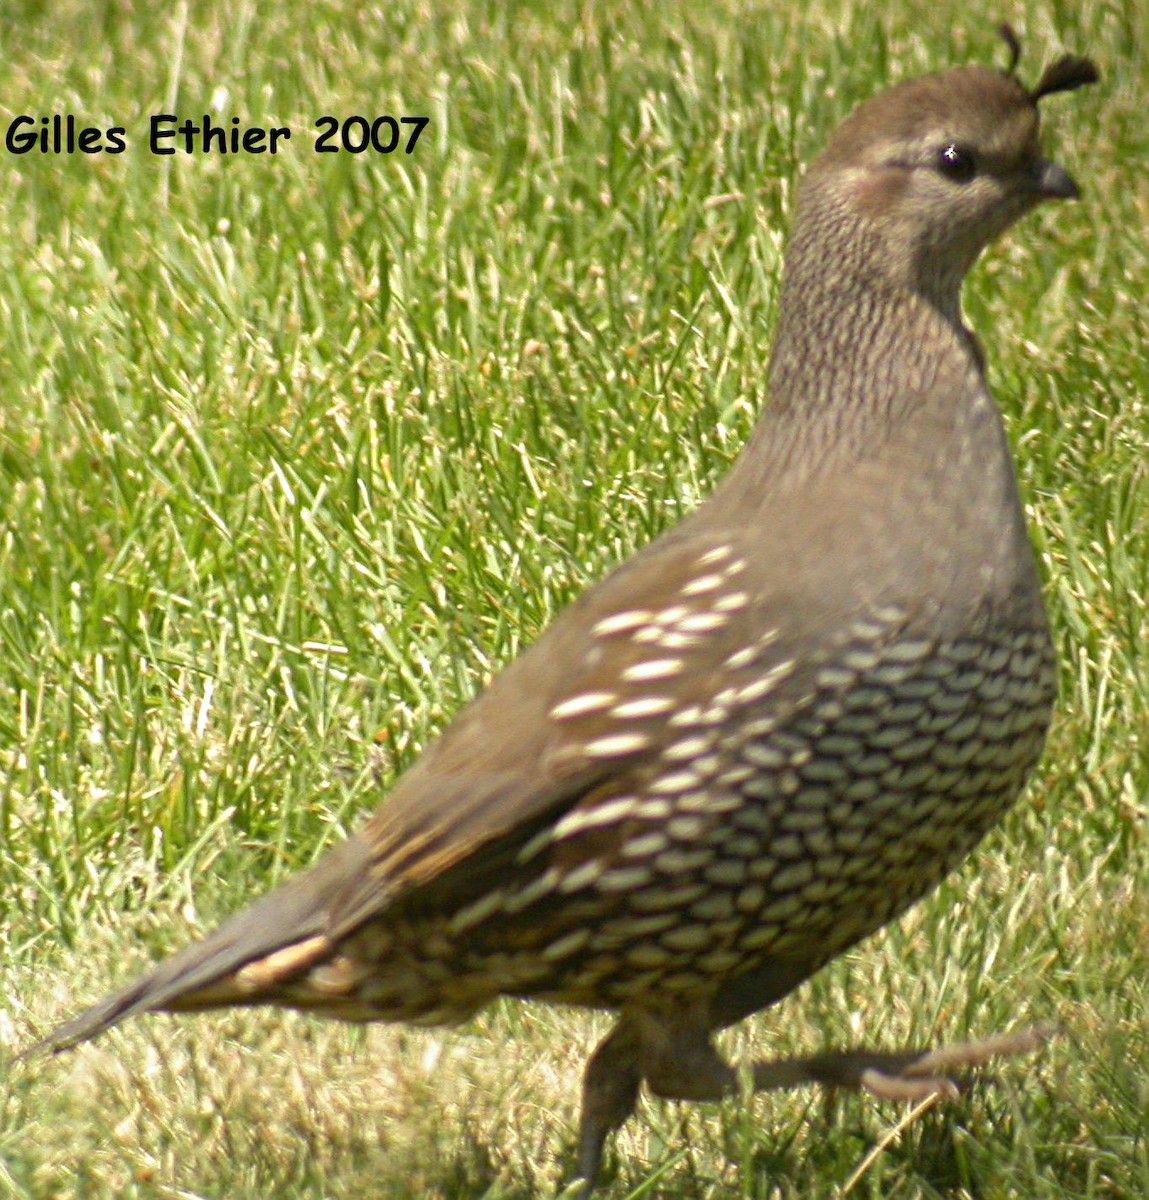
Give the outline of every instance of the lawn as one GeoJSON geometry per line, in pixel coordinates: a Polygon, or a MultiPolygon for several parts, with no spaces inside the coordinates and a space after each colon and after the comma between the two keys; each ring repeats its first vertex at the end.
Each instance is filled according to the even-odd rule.
{"type": "MultiPolygon", "coordinates": [[[[303,866],[354,827],[455,711],[583,588],[698,503],[742,446],[761,403],[785,233],[800,170],[851,106],[893,81],[949,65],[1007,61],[992,22],[1008,17],[1023,37],[1023,78],[1065,49],[1097,58],[1102,85],[1043,102],[1050,151],[1082,184],[1083,200],[1029,216],[978,268],[964,295],[1009,429],[1055,625],[1062,695],[1047,751],[1023,802],[969,864],[926,903],[724,1041],[734,1056],[981,1036],[1030,1020],[1056,1020],[1066,1036],[951,1106],[917,1109],[799,1092],[704,1108],[649,1101],[616,1140],[602,1196],[1142,1200],[1149,1194],[1149,229],[1146,21],[1139,0],[1011,3],[988,18],[953,2],[750,4],[326,3],[290,6],[13,0],[0,17],[0,126],[52,138],[56,113],[97,131],[101,153],[0,152],[0,1047],[6,1059],[53,1024],[303,866]],[[290,128],[275,153],[152,153],[148,123],[160,113],[232,130],[290,128]],[[354,147],[374,132],[381,149],[316,153],[322,116],[354,147]]],[[[0,1070],[0,1198],[516,1198],[555,1194],[570,1179],[580,1071],[607,1018],[508,1002],[457,1030],[350,1029],[274,1012],[143,1019],[75,1053],[0,1070]]]]}

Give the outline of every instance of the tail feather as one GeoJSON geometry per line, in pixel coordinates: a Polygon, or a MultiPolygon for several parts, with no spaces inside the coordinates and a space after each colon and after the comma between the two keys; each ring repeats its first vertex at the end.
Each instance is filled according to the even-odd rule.
{"type": "Polygon", "coordinates": [[[206,939],[188,946],[147,975],[48,1033],[20,1057],[63,1051],[100,1034],[128,1018],[151,1010],[184,1011],[238,1004],[256,1004],[271,998],[275,987],[328,956],[332,946],[324,934],[332,900],[368,859],[366,845],[357,837],[344,842],[307,873],[293,879],[227,921],[206,939]]]}

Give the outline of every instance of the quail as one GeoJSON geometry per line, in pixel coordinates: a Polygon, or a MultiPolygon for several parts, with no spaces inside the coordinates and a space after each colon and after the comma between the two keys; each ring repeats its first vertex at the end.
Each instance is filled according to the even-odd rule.
{"type": "MultiPolygon", "coordinates": [[[[352,1021],[461,1022],[501,995],[617,1011],[618,1022],[594,1052],[584,1075],[577,1169],[589,1192],[609,1134],[632,1114],[642,1084],[658,1096],[709,1101],[738,1092],[738,1075],[713,1046],[714,1033],[776,1002],[832,959],[904,911],[962,862],[1017,796],[1042,747],[1055,689],[1050,634],[1001,419],[987,388],[981,348],[960,313],[961,282],[985,246],[1043,200],[1076,198],[1074,180],[1039,151],[1039,100],[1099,78],[1090,59],[1062,56],[1028,89],[1016,77],[1017,41],[1008,35],[1013,59],[1006,71],[970,66],[902,83],[864,104],[843,122],[803,181],[785,264],[765,408],[745,450],[708,502],[585,594],[457,716],[360,831],[317,863],[141,979],[47,1035],[40,1047],[63,1050],[141,1012],[274,1004],[352,1021]]],[[[754,1063],[746,1077],[757,1090],[816,1082],[901,1098],[953,1092],[949,1072],[1034,1045],[1041,1031],[1024,1031],[935,1052],[847,1052],[754,1063]]]]}

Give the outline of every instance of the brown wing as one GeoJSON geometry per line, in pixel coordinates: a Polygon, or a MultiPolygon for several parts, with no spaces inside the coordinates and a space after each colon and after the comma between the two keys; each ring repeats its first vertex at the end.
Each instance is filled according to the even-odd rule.
{"type": "MultiPolygon", "coordinates": [[[[340,939],[403,897],[424,893],[430,905],[462,903],[512,862],[518,849],[542,827],[658,752],[656,727],[681,700],[684,687],[708,690],[729,638],[712,620],[707,630],[690,628],[691,617],[713,608],[714,589],[744,568],[727,544],[710,535],[686,536],[681,528],[641,553],[571,606],[534,645],[466,707],[402,780],[362,831],[329,853],[310,871],[294,878],[146,975],[55,1030],[30,1051],[65,1049],[141,1012],[273,1002],[294,979],[330,957],[340,939]],[[629,743],[618,743],[619,708],[658,696],[666,701],[644,720],[626,717],[629,743]],[[672,659],[682,667],[667,674],[672,659]]],[[[749,602],[747,593],[727,587],[736,611],[749,602]]]]}
{"type": "Polygon", "coordinates": [[[401,781],[361,832],[370,847],[370,863],[333,903],[327,933],[334,940],[384,910],[397,899],[438,880],[462,862],[474,887],[535,831],[607,784],[655,759],[667,736],[666,717],[714,690],[712,678],[739,643],[739,627],[753,600],[737,581],[747,565],[728,540],[706,533],[682,536],[681,531],[651,546],[582,597],[463,711],[401,781]]]}

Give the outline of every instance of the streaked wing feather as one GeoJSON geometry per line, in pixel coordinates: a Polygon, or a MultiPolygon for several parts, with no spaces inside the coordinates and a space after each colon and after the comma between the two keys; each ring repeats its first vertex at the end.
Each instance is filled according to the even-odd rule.
{"type": "Polygon", "coordinates": [[[245,965],[267,959],[288,948],[311,944],[311,950],[290,956],[280,966],[285,975],[299,972],[326,952],[324,933],[331,897],[341,889],[345,880],[363,874],[368,856],[367,845],[359,836],[334,847],[313,869],[291,879],[253,905],[239,912],[205,939],[190,945],[148,974],[52,1031],[48,1036],[25,1053],[60,1051],[93,1037],[132,1015],[156,1009],[191,1009],[264,1000],[256,988],[246,998],[243,990],[228,983],[245,965]]]}
{"type": "MultiPolygon", "coordinates": [[[[554,710],[572,698],[597,693],[625,697],[650,686],[625,677],[637,664],[669,660],[673,652],[637,636],[643,624],[607,633],[595,632],[624,613],[662,613],[677,605],[683,589],[708,574],[706,559],[718,546],[713,535],[682,536],[678,533],[655,543],[584,595],[456,717],[441,737],[408,772],[362,831],[373,851],[369,868],[347,884],[330,914],[329,935],[337,939],[413,890],[428,886],[496,840],[533,827],[540,818],[556,819],[608,779],[652,759],[665,735],[665,717],[651,718],[649,741],[634,741],[633,751],[596,757],[585,752],[600,730],[605,737],[611,726],[607,711],[588,711],[566,720],[554,717],[554,710]]],[[[683,688],[708,688],[707,677],[719,669],[731,639],[720,628],[697,636],[688,670],[657,682],[677,706],[683,688]]]]}

